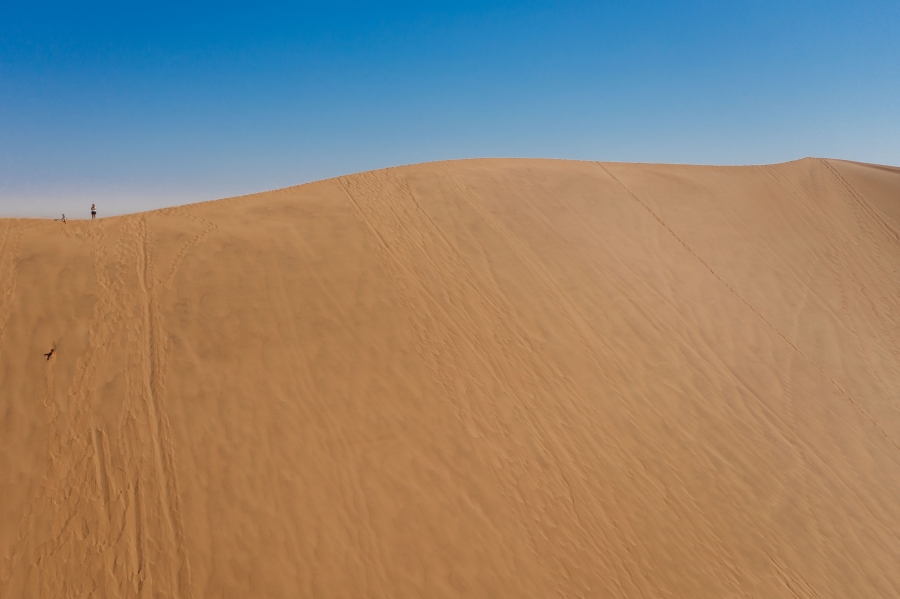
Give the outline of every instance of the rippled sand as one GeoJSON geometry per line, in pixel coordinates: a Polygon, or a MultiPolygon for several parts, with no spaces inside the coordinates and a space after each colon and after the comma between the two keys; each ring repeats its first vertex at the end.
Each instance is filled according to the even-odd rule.
{"type": "Polygon", "coordinates": [[[900,170],[809,158],[773,167],[701,167],[530,160],[473,160],[419,165],[359,174],[268,193],[95,221],[0,220],[0,597],[287,597],[657,597],[876,598],[900,594],[900,170]]]}

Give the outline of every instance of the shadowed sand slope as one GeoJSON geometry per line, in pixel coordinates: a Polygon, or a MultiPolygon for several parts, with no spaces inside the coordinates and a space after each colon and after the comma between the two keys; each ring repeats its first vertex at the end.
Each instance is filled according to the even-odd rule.
{"type": "Polygon", "coordinates": [[[774,166],[728,168],[515,160],[478,160],[420,165],[361,174],[263,194],[96,221],[0,220],[0,596],[6,597],[335,597],[799,597],[900,597],[900,172],[882,167],[808,159],[774,166]]]}

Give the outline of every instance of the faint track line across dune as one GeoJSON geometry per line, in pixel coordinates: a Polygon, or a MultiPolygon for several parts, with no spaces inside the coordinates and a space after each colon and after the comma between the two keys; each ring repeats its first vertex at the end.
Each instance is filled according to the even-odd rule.
{"type": "MultiPolygon", "coordinates": [[[[851,294],[847,292],[853,290],[880,322],[883,330],[888,322],[896,327],[896,323],[890,314],[900,310],[900,304],[897,297],[883,293],[878,285],[868,287],[859,279],[860,265],[867,265],[874,270],[884,269],[877,244],[839,243],[840,234],[832,218],[823,218],[822,214],[806,208],[812,223],[825,238],[832,240],[830,254],[833,259],[827,262],[838,291],[840,308],[843,318],[842,323],[853,338],[860,356],[866,369],[885,391],[889,391],[884,379],[877,371],[860,333],[860,328],[850,309],[851,294]],[[871,294],[873,288],[876,295],[887,309],[879,311],[871,294]],[[871,254],[863,249],[875,246],[875,253],[871,254]]],[[[854,190],[827,161],[818,160],[814,162],[827,172],[838,195],[852,212],[858,227],[858,235],[864,236],[868,230],[865,221],[866,215],[878,226],[880,218],[874,213],[866,210],[867,202],[863,197],[854,197],[854,190]]],[[[809,199],[795,186],[776,176],[768,167],[765,172],[780,185],[786,189],[806,207],[809,199]]],[[[900,348],[894,340],[894,336],[887,335],[888,350],[896,357],[900,357],[900,348]]],[[[893,243],[892,232],[886,231],[888,241],[893,243]]]]}
{"type": "MultiPolygon", "coordinates": [[[[857,493],[857,489],[837,470],[834,467],[829,460],[822,455],[814,446],[798,438],[793,438],[785,434],[784,438],[787,443],[793,447],[802,463],[806,463],[807,458],[806,451],[810,452],[816,459],[843,483],[850,492],[857,496],[860,500],[864,502],[864,498],[857,493]]],[[[779,422],[783,425],[788,424],[782,417],[778,415],[764,402],[758,397],[757,398],[760,406],[773,422],[779,422]]],[[[731,379],[737,384],[756,397],[756,393],[739,378],[732,374],[731,379]]],[[[792,352],[792,356],[799,354],[804,357],[802,352],[801,352],[794,346],[797,344],[791,344],[792,348],[796,351],[792,352]]],[[[684,246],[686,246],[670,229],[669,231],[673,237],[684,246]]],[[[814,269],[810,269],[807,273],[806,279],[809,280],[814,269]]],[[[647,207],[638,199],[638,203],[646,209],[647,207]]],[[[733,293],[735,292],[726,283],[725,286],[733,293]]],[[[703,359],[698,353],[697,355],[697,359],[703,359]]],[[[653,212],[648,209],[651,215],[656,216],[653,212]]],[[[708,265],[704,264],[706,268],[711,270],[708,265]]],[[[854,403],[851,399],[849,404],[853,405],[854,403]]],[[[796,331],[796,326],[791,329],[796,331]]],[[[704,263],[703,259],[698,261],[704,263]]],[[[652,287],[647,289],[652,291],[652,287]]],[[[876,429],[881,428],[876,425],[876,429]]],[[[619,183],[624,188],[625,186],[619,183]]],[[[767,172],[770,176],[772,174],[767,172]]],[[[717,279],[721,280],[718,276],[717,279]]],[[[826,378],[829,378],[826,374],[826,378]]],[[[847,398],[846,394],[844,398],[847,398]]],[[[890,438],[888,438],[889,442],[890,438]]]]}
{"type": "Polygon", "coordinates": [[[853,199],[873,221],[876,225],[895,245],[900,246],[900,236],[881,216],[878,212],[860,192],[843,177],[837,169],[826,159],[820,159],[819,161],[831,174],[853,199]]]}
{"type": "Polygon", "coordinates": [[[862,416],[866,418],[893,447],[900,452],[900,446],[875,419],[871,416],[846,392],[842,386],[814,361],[810,358],[793,342],[767,319],[726,281],[701,257],[668,226],[657,214],[617,177],[610,172],[601,162],[595,163],[614,180],[663,227],[718,280],[756,315],[774,331],[800,355],[804,358],[829,380],[832,384],[862,416]]]}
{"type": "MultiPolygon", "coordinates": [[[[551,274],[537,254],[536,254],[483,205],[478,194],[469,187],[461,182],[450,172],[443,168],[438,168],[468,204],[503,240],[541,285],[580,343],[587,353],[596,370],[608,384],[612,385],[612,377],[608,371],[605,363],[583,332],[590,331],[593,337],[607,352],[607,361],[612,360],[620,369],[624,369],[614,349],[603,341],[603,337],[551,274]]],[[[579,396],[579,401],[571,402],[572,408],[588,421],[592,421],[592,427],[599,431],[599,424],[585,411],[579,409],[579,405],[587,405],[586,399],[573,389],[572,396],[579,396]]],[[[726,556],[731,565],[722,564],[722,567],[735,572],[733,556],[721,543],[716,542],[716,548],[719,554],[726,556]]],[[[622,457],[627,451],[621,444],[614,441],[614,435],[610,441],[615,442],[615,449],[622,457]]],[[[567,479],[573,510],[578,515],[575,503],[575,495],[567,479]]],[[[705,525],[712,529],[709,521],[704,518],[705,525]]],[[[736,384],[742,385],[741,380],[735,377],[736,384]]]]}
{"type": "Polygon", "coordinates": [[[537,398],[579,395],[581,406],[590,404],[573,383],[560,374],[553,361],[520,325],[496,284],[482,279],[419,203],[406,180],[389,172],[338,179],[355,215],[366,228],[386,272],[396,281],[399,297],[418,339],[419,351],[438,384],[444,388],[459,419],[470,435],[504,454],[505,468],[489,466],[509,491],[507,498],[535,556],[549,540],[562,533],[545,529],[547,519],[558,519],[535,506],[553,505],[571,513],[575,527],[568,530],[567,550],[591,544],[596,550],[611,543],[621,550],[608,555],[607,577],[620,593],[629,588],[644,596],[658,595],[650,567],[634,568],[633,563],[647,563],[645,549],[628,534],[628,518],[613,489],[584,488],[590,477],[577,469],[567,472],[566,449],[559,444],[554,426],[564,426],[565,418],[584,418],[583,414],[572,415],[572,402],[541,402],[537,398]],[[547,462],[542,470],[517,456],[513,449],[521,443],[514,429],[501,415],[511,408],[515,421],[532,433],[532,442],[547,462]],[[603,505],[602,514],[586,521],[578,506],[587,497],[603,505]],[[467,374],[481,368],[499,389],[468,388],[479,377],[467,374]],[[532,487],[540,500],[521,496],[522,486],[532,487]],[[537,477],[542,483],[523,482],[537,477]],[[613,538],[598,544],[598,538],[613,538]]]}
{"type": "MultiPolygon", "coordinates": [[[[861,231],[867,230],[859,215],[859,211],[869,218],[891,243],[900,250],[900,238],[891,226],[881,217],[877,211],[859,191],[849,183],[829,161],[823,159],[818,162],[830,173],[839,188],[850,198],[849,205],[855,216],[861,231]]],[[[870,293],[872,287],[868,287],[859,280],[857,268],[847,268],[850,279],[860,297],[864,299],[871,312],[883,322],[886,318],[889,322],[896,323],[889,315],[893,310],[900,311],[900,299],[895,295],[883,293],[879,286],[874,285],[874,292],[888,308],[888,317],[878,310],[870,293]]],[[[847,303],[842,298],[842,306],[848,318],[867,368],[879,381],[883,388],[887,389],[882,379],[875,369],[870,355],[862,342],[860,330],[847,310],[847,303]]],[[[852,255],[853,261],[867,261],[877,268],[881,258],[878,243],[864,246],[875,248],[874,260],[864,251],[860,251],[859,246],[848,245],[847,253],[852,255]]],[[[900,348],[892,337],[888,337],[891,353],[900,358],[900,348]]],[[[845,265],[849,262],[845,259],[845,265]]]]}
{"type": "MultiPolygon", "coordinates": [[[[874,286],[875,293],[887,308],[886,313],[878,310],[866,287],[858,280],[859,264],[871,264],[873,268],[878,269],[877,258],[879,253],[876,248],[874,265],[871,255],[864,251],[859,251],[855,245],[850,243],[838,243],[839,235],[831,218],[823,218],[822,213],[811,210],[808,206],[808,199],[803,192],[789,181],[773,173],[770,167],[764,167],[767,175],[796,198],[805,207],[809,220],[818,231],[827,239],[834,240],[830,251],[833,259],[827,263],[841,296],[841,311],[845,318],[849,318],[845,291],[844,278],[835,263],[842,265],[844,272],[848,272],[858,294],[864,298],[869,308],[884,325],[884,319],[893,323],[890,314],[900,311],[900,302],[897,297],[882,292],[879,286],[874,286]]],[[[856,341],[866,366],[880,383],[884,382],[875,371],[868,353],[862,345],[858,330],[851,319],[844,323],[856,341]]],[[[859,212],[861,205],[857,199],[852,198],[846,204],[853,213],[859,226],[864,228],[859,212]]],[[[896,357],[900,358],[900,348],[889,334],[887,340],[890,352],[896,357]]],[[[839,180],[835,178],[836,187],[842,188],[837,193],[848,193],[846,186],[841,186],[839,180]]],[[[821,161],[816,161],[821,166],[827,166],[821,161]]]]}

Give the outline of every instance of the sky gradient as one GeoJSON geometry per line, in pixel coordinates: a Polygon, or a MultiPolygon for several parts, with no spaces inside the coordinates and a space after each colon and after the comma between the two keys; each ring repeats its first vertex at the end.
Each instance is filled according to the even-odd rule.
{"type": "Polygon", "coordinates": [[[256,192],[369,169],[443,159],[503,156],[619,161],[736,164],[774,163],[812,155],[900,165],[900,3],[895,1],[762,2],[446,2],[287,4],[155,3],[136,8],[119,3],[0,2],[0,216],[85,217],[92,201],[105,216],[256,192]]]}

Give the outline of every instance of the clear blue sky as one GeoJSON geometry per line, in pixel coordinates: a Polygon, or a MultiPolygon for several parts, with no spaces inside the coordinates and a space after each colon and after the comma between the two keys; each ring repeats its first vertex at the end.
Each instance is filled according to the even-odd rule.
{"type": "Polygon", "coordinates": [[[558,2],[252,3],[55,3],[0,0],[0,215],[83,216],[93,200],[104,215],[241,194],[386,166],[462,157],[521,156],[623,161],[737,164],[778,162],[812,155],[900,165],[900,1],[878,1],[558,2]]]}

